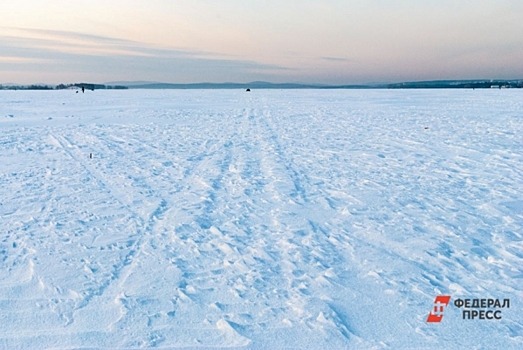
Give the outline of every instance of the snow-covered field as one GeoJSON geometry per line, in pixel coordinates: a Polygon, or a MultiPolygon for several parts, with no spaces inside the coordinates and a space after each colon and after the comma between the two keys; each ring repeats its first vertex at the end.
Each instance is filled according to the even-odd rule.
{"type": "Polygon", "coordinates": [[[72,91],[0,91],[0,349],[133,349],[138,348],[381,349],[522,349],[523,345],[523,90],[297,90],[244,92],[239,90],[178,91],[129,90],[76,93],[72,91]],[[478,298],[510,299],[499,320],[464,319],[454,300],[478,298]],[[452,296],[441,323],[426,323],[436,295],[452,296]]]}

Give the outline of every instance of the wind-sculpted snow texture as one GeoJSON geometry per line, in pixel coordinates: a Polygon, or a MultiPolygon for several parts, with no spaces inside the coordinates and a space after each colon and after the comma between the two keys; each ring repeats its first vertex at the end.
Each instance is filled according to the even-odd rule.
{"type": "Polygon", "coordinates": [[[404,348],[449,349],[523,349],[523,98],[521,90],[352,90],[238,91],[234,90],[168,91],[136,91],[54,92],[1,91],[0,97],[0,349],[124,349],[147,348],[357,349],[404,348]],[[511,307],[502,309],[502,320],[466,320],[452,302],[460,298],[509,298],[511,307]],[[436,295],[450,295],[452,299],[441,324],[426,323],[436,295]]]}

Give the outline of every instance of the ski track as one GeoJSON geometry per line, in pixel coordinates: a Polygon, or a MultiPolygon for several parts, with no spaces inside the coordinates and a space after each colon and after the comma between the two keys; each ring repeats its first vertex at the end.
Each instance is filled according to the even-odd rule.
{"type": "Polygon", "coordinates": [[[519,91],[264,91],[146,92],[98,92],[89,99],[59,93],[51,98],[32,92],[22,99],[1,93],[0,118],[0,218],[0,348],[408,348],[519,348],[523,346],[523,323],[521,316],[523,264],[523,187],[522,101],[519,91]],[[449,309],[440,328],[424,322],[437,294],[451,294],[453,298],[510,298],[512,303],[501,321],[462,322],[457,311],[449,309]]]}

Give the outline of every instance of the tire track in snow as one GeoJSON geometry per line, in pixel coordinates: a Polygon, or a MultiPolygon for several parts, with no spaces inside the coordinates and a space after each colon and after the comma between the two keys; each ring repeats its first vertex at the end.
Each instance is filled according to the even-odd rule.
{"type": "Polygon", "coordinates": [[[296,204],[303,205],[310,201],[307,193],[304,187],[304,182],[308,181],[304,177],[303,170],[301,173],[297,171],[295,166],[287,155],[285,154],[285,150],[280,141],[280,137],[272,125],[272,116],[267,112],[262,111],[261,113],[255,111],[257,121],[261,124],[259,127],[263,131],[266,136],[266,141],[269,146],[266,146],[276,158],[276,163],[284,166],[288,176],[290,179],[294,187],[294,191],[289,194],[291,198],[295,198],[296,204]]]}
{"type": "MultiPolygon", "coordinates": [[[[178,259],[169,256],[169,249],[173,237],[169,237],[169,233],[176,225],[169,225],[176,222],[175,217],[180,211],[174,210],[170,212],[162,210],[152,214],[150,218],[159,217],[165,222],[158,221],[153,227],[146,226],[146,232],[155,232],[154,236],[150,235],[140,244],[140,249],[135,255],[131,249],[129,258],[139,262],[138,268],[127,268],[122,272],[118,284],[107,287],[105,299],[114,298],[120,310],[120,316],[109,325],[107,329],[124,331],[129,322],[144,324],[144,329],[150,329],[150,336],[136,340],[138,344],[158,345],[169,340],[169,325],[165,322],[175,322],[175,316],[180,313],[179,306],[183,305],[183,301],[196,296],[187,282],[180,281],[178,289],[174,289],[170,302],[174,308],[172,312],[166,313],[153,307],[155,303],[164,304],[169,296],[153,296],[151,307],[148,303],[138,307],[129,307],[134,304],[141,305],[142,301],[124,293],[114,294],[119,290],[123,290],[128,280],[131,285],[138,283],[137,279],[142,271],[142,266],[149,266],[151,270],[158,269],[153,262],[159,267],[169,261],[175,262],[175,270],[181,271],[187,278],[191,274],[178,259]],[[146,313],[147,309],[151,314],[146,313]]],[[[229,168],[232,157],[233,142],[225,141],[222,148],[216,147],[221,143],[218,139],[218,143],[205,141],[203,151],[187,158],[185,170],[183,174],[177,171],[166,176],[165,181],[176,180],[174,191],[160,190],[165,194],[169,191],[168,201],[172,203],[183,203],[183,198],[191,191],[206,189],[202,194],[203,201],[199,206],[199,214],[193,216],[194,221],[201,232],[198,248],[201,252],[205,252],[208,245],[214,251],[221,251],[228,254],[228,244],[222,241],[223,236],[218,229],[212,225],[208,226],[213,220],[213,213],[217,210],[218,194],[222,186],[222,181],[229,168]],[[203,180],[205,187],[193,186],[203,180]],[[177,201],[179,195],[182,200],[177,201]]],[[[231,344],[243,344],[249,340],[244,339],[231,327],[224,327],[227,321],[220,319],[211,322],[216,325],[216,334],[231,333],[228,337],[231,344]]],[[[141,154],[152,153],[154,158],[163,157],[164,153],[157,148],[144,143],[147,138],[142,135],[140,147],[148,150],[136,155],[138,164],[144,161],[141,154]]],[[[117,150],[124,144],[120,142],[113,147],[110,140],[107,148],[117,153],[125,153],[124,149],[117,150]]],[[[160,188],[162,180],[153,176],[155,188],[160,188]]],[[[174,275],[172,283],[176,283],[178,277],[174,275]]],[[[190,264],[194,263],[193,259],[189,259],[190,264]]],[[[158,270],[157,274],[161,276],[162,272],[158,270]]],[[[208,282],[213,278],[211,273],[208,282]]],[[[106,138],[102,138],[102,142],[106,142],[106,138]]],[[[132,143],[137,140],[128,140],[132,143]]],[[[166,281],[157,281],[162,284],[166,281]]],[[[207,275],[200,273],[202,277],[207,275]]],[[[202,266],[207,267],[204,262],[202,266]]]]}
{"type": "Polygon", "coordinates": [[[168,204],[163,198],[146,220],[142,217],[127,204],[123,203],[114,193],[118,193],[111,184],[103,179],[89,166],[84,162],[77,160],[82,158],[85,154],[78,152],[74,152],[76,149],[72,140],[65,136],[61,136],[53,135],[53,137],[69,157],[74,160],[91,176],[95,179],[99,188],[108,193],[124,208],[131,214],[131,218],[137,222],[138,228],[137,232],[133,232],[129,238],[126,248],[128,252],[122,256],[119,262],[113,265],[109,277],[104,280],[95,287],[91,287],[85,294],[81,302],[76,305],[73,314],[77,311],[87,307],[95,298],[103,296],[109,288],[117,289],[111,293],[114,299],[130,274],[134,270],[136,261],[142,250],[146,238],[153,230],[156,221],[161,219],[163,215],[169,208],[168,204]]]}
{"type": "MultiPolygon", "coordinates": [[[[286,328],[290,324],[302,327],[331,329],[343,344],[349,337],[354,337],[347,321],[340,309],[314,296],[316,291],[320,291],[325,288],[335,288],[337,275],[330,267],[335,261],[325,261],[336,249],[327,239],[327,230],[306,215],[311,205],[302,177],[285,155],[277,135],[257,109],[245,110],[241,136],[248,139],[238,140],[239,150],[248,151],[250,164],[235,164],[236,168],[256,166],[258,170],[248,169],[246,182],[254,180],[258,172],[260,177],[267,180],[249,191],[249,195],[246,199],[250,209],[242,216],[238,230],[248,230],[249,234],[245,239],[234,239],[235,244],[244,243],[234,246],[243,257],[239,266],[244,266],[241,270],[250,271],[237,287],[239,297],[250,300],[273,300],[267,297],[274,292],[278,293],[278,303],[270,302],[266,319],[256,319],[249,321],[239,317],[237,321],[253,333],[266,329],[266,322],[276,323],[273,326],[286,328]],[[305,256],[314,267],[306,271],[300,269],[303,259],[303,245],[309,245],[313,247],[311,254],[305,256]],[[258,296],[251,295],[249,283],[258,296]],[[267,211],[267,207],[279,208],[274,210],[267,211]],[[255,142],[251,147],[246,147],[250,142],[255,142]]],[[[220,306],[225,311],[241,313],[237,306],[226,302],[220,306]]],[[[342,259],[336,253],[334,259],[342,259]]]]}
{"type": "MultiPolygon", "coordinates": [[[[338,283],[338,276],[333,266],[345,266],[344,259],[339,253],[340,247],[335,247],[330,240],[328,229],[318,222],[313,212],[317,210],[324,211],[332,208],[318,208],[309,192],[314,186],[308,179],[307,169],[298,169],[291,159],[287,155],[274,126],[271,114],[264,112],[261,120],[269,135],[267,139],[274,149],[277,164],[285,164],[285,170],[294,187],[293,191],[289,194],[297,206],[288,208],[293,212],[292,216],[279,214],[277,219],[282,227],[282,231],[287,232],[287,237],[279,241],[282,261],[287,262],[287,274],[291,283],[288,287],[290,291],[295,291],[291,300],[297,309],[299,317],[312,329],[330,329],[341,337],[342,341],[348,341],[356,337],[347,319],[335,304],[322,299],[323,295],[330,295],[326,291],[335,287],[338,283]],[[304,263],[309,267],[308,271],[299,267],[304,263]]],[[[331,215],[324,212],[322,215],[331,215]]],[[[280,206],[285,208],[285,203],[280,206]]]]}

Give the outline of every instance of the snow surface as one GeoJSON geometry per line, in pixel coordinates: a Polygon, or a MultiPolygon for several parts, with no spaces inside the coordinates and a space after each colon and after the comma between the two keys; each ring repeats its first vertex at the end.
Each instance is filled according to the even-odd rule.
{"type": "Polygon", "coordinates": [[[235,90],[131,90],[76,93],[69,91],[0,91],[0,349],[216,348],[389,349],[523,349],[523,90],[295,90],[247,92],[235,90]],[[510,308],[502,308],[502,320],[465,320],[452,302],[460,298],[510,298],[510,308]],[[436,296],[448,293],[452,298],[441,323],[425,323],[436,296]]]}

